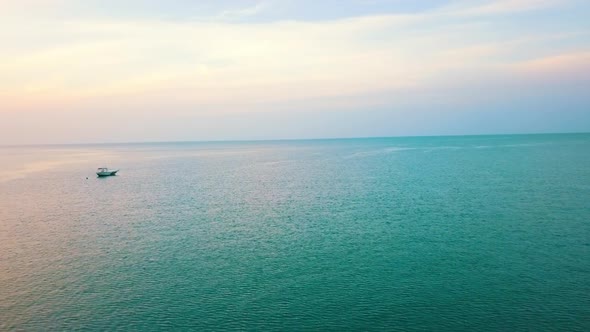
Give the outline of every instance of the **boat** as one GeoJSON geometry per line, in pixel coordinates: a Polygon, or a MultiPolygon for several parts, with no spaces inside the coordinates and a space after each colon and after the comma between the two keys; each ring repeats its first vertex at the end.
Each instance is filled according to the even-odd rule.
{"type": "Polygon", "coordinates": [[[106,167],[101,167],[100,169],[99,167],[96,173],[99,177],[112,176],[116,175],[116,173],[120,170],[111,170],[106,167]]]}

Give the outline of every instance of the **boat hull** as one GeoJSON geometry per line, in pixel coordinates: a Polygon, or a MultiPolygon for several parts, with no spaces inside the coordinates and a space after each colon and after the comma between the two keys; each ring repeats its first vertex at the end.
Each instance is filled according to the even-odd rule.
{"type": "Polygon", "coordinates": [[[115,176],[118,171],[118,170],[116,171],[100,172],[98,172],[96,173],[98,177],[104,177],[111,176],[115,176]]]}

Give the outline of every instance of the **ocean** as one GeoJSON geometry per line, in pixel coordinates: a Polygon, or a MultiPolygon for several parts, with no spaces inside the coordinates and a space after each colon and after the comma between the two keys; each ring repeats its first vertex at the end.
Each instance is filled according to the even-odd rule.
{"type": "Polygon", "coordinates": [[[154,331],[158,330],[327,331],[590,331],[590,134],[529,135],[385,138],[326,140],[30,146],[0,147],[0,331],[154,331]],[[121,169],[117,177],[96,178],[95,169],[103,166],[121,169]]]}

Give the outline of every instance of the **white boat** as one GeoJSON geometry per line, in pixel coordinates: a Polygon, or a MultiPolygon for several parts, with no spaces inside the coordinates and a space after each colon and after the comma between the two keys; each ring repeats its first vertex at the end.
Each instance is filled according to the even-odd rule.
{"type": "Polygon", "coordinates": [[[114,176],[120,170],[109,170],[109,169],[105,167],[101,167],[100,169],[99,167],[96,173],[99,177],[110,176],[114,176]]]}

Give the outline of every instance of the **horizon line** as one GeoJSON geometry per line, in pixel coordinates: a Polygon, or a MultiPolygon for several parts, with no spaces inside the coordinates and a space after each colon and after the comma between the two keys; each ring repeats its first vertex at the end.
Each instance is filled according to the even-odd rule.
{"type": "Polygon", "coordinates": [[[133,141],[111,142],[98,142],[76,143],[41,143],[19,144],[7,144],[9,145],[0,144],[0,148],[36,147],[67,146],[102,145],[130,145],[153,144],[168,144],[191,143],[237,143],[260,142],[277,142],[300,141],[352,140],[359,139],[379,139],[402,138],[423,138],[446,137],[469,137],[492,136],[522,136],[545,135],[577,135],[590,134],[590,131],[586,132],[579,132],[544,132],[522,133],[503,133],[481,134],[457,134],[425,135],[410,135],[388,136],[367,136],[345,137],[329,137],[307,138],[286,138],[264,139],[230,139],[208,140],[181,140],[159,141],[133,141]]]}

